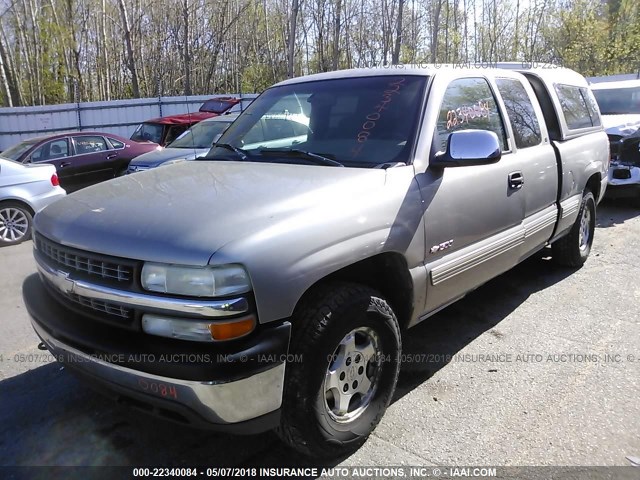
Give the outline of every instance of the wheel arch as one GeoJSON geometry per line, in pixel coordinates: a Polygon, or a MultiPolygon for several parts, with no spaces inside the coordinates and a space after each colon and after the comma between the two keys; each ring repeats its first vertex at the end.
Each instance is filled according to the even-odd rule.
{"type": "Polygon", "coordinates": [[[12,203],[17,204],[15,203],[22,205],[27,208],[32,217],[35,215],[35,211],[33,207],[27,202],[23,199],[19,198],[7,197],[8,198],[4,198],[0,199],[0,207],[5,204],[12,203]]]}
{"type": "Polygon", "coordinates": [[[589,177],[587,181],[585,186],[585,190],[589,190],[593,193],[596,203],[600,197],[601,181],[602,178],[600,173],[596,172],[589,177]]]}
{"type": "Polygon", "coordinates": [[[296,304],[295,311],[304,298],[320,285],[335,282],[348,282],[367,286],[379,292],[389,304],[396,315],[400,327],[403,331],[408,327],[414,307],[414,284],[405,258],[402,254],[395,252],[384,252],[343,267],[318,280],[307,288],[296,304]]]}

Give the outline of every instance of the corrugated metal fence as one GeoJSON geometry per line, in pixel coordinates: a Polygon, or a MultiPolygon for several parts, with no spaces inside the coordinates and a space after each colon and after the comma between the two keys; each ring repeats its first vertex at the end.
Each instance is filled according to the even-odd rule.
{"type": "MultiPolygon", "coordinates": [[[[206,95],[202,96],[157,97],[153,98],[64,104],[45,106],[0,108],[0,151],[28,138],[67,131],[92,130],[116,134],[128,139],[138,124],[152,118],[185,113],[196,112],[205,100],[219,96],[206,95]]],[[[243,99],[241,103],[232,109],[238,112],[258,95],[253,94],[224,94],[230,96],[243,99]]]]}

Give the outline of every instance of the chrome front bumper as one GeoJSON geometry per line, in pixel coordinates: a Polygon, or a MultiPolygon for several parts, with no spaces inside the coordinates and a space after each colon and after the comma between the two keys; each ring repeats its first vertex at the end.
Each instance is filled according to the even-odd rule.
{"type": "Polygon", "coordinates": [[[215,425],[229,425],[257,418],[279,409],[281,405],[285,368],[284,363],[246,378],[226,383],[187,381],[159,376],[118,366],[80,351],[56,339],[32,319],[32,326],[52,354],[69,368],[88,375],[108,388],[115,387],[120,391],[131,392],[135,398],[146,398],[152,406],[157,399],[164,406],[174,403],[191,410],[208,422],[215,425]]]}

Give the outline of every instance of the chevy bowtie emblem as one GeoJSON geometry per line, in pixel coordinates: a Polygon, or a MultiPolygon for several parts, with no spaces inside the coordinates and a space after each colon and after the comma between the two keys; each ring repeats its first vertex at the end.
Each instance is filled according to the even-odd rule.
{"type": "Polygon", "coordinates": [[[75,285],[75,282],[69,278],[69,273],[60,270],[56,270],[50,278],[53,284],[60,290],[65,293],[73,293],[75,285]]]}

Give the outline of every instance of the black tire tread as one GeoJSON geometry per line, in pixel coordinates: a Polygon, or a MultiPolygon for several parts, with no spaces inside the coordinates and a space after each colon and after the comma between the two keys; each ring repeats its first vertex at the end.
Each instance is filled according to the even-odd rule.
{"type": "MultiPolygon", "coordinates": [[[[586,198],[591,195],[595,206],[595,198],[590,190],[585,190],[576,221],[570,230],[569,233],[552,244],[552,258],[557,264],[568,267],[577,268],[582,266],[586,259],[581,256],[578,248],[576,248],[580,225],[580,221],[587,204],[586,198]]],[[[596,220],[594,215],[593,222],[595,223],[596,220]]]]}
{"type": "MultiPolygon", "coordinates": [[[[330,312],[339,310],[355,300],[364,296],[370,296],[377,307],[395,318],[393,311],[379,293],[368,287],[357,284],[344,282],[333,282],[318,286],[301,301],[297,309],[296,322],[293,329],[290,352],[297,354],[302,346],[314,344],[323,336],[328,327],[330,320],[327,316],[330,312]]],[[[293,408],[288,412],[283,412],[283,420],[275,432],[287,444],[298,451],[310,457],[334,457],[344,450],[344,446],[338,442],[333,450],[325,444],[321,445],[311,445],[306,442],[305,427],[309,422],[309,411],[300,404],[299,408],[293,408]]],[[[285,381],[283,396],[283,405],[290,402],[285,401],[301,391],[306,378],[301,378],[299,370],[296,375],[288,375],[285,381]]],[[[397,338],[401,338],[400,329],[396,320],[393,325],[397,338]]],[[[367,438],[363,438],[360,442],[355,442],[350,445],[353,449],[357,448],[365,442],[367,438]]],[[[372,422],[374,428],[382,417],[384,410],[372,422]]],[[[394,385],[397,380],[398,372],[395,373],[394,385]]]]}

